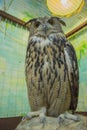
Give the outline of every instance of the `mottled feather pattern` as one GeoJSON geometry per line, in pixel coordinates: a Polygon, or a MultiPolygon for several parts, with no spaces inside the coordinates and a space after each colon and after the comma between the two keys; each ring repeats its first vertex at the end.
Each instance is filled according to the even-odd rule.
{"type": "Polygon", "coordinates": [[[79,73],[78,64],[75,51],[72,45],[68,42],[67,43],[66,49],[68,56],[69,54],[69,60],[70,58],[71,67],[69,71],[70,63],[68,69],[69,80],[71,92],[71,96],[72,98],[71,102],[70,109],[75,110],[77,106],[79,91],[79,73]]]}
{"type": "Polygon", "coordinates": [[[57,116],[66,111],[71,110],[74,112],[76,109],[78,101],[79,83],[79,74],[77,60],[75,51],[73,47],[69,42],[65,36],[62,29],[61,25],[65,26],[66,25],[64,21],[57,17],[41,17],[39,18],[32,19],[26,23],[29,24],[29,39],[27,48],[26,52],[25,67],[26,80],[28,92],[28,96],[30,105],[32,111],[36,111],[40,110],[43,108],[47,109],[46,110],[46,115],[51,116],[57,117],[57,116]]]}
{"type": "Polygon", "coordinates": [[[37,110],[41,108],[39,107],[46,105],[48,112],[47,110],[47,114],[53,116],[57,116],[64,111],[66,111],[70,106],[71,98],[69,85],[67,73],[67,66],[64,52],[64,48],[66,48],[66,46],[67,40],[63,34],[59,33],[55,35],[53,34],[48,37],[48,39],[45,39],[41,37],[35,39],[35,37],[31,37],[28,44],[26,56],[26,79],[28,87],[29,97],[30,98],[32,98],[32,100],[30,100],[30,105],[32,110],[37,110]],[[41,43],[42,41],[43,45],[41,43]]]}

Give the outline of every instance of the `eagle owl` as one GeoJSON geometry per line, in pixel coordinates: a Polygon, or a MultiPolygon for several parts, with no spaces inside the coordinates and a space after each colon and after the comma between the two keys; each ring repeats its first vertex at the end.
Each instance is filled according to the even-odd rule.
{"type": "Polygon", "coordinates": [[[28,94],[29,101],[32,112],[28,114],[27,116],[31,115],[32,116],[38,115],[42,113],[43,113],[49,116],[58,117],[58,116],[66,111],[71,110],[74,112],[76,110],[78,98],[79,80],[79,75],[77,61],[76,55],[75,51],[73,47],[66,38],[63,32],[61,25],[66,25],[64,21],[57,17],[42,17],[38,18],[32,19],[26,23],[29,27],[29,38],[26,52],[25,67],[25,71],[26,79],[28,94]]]}

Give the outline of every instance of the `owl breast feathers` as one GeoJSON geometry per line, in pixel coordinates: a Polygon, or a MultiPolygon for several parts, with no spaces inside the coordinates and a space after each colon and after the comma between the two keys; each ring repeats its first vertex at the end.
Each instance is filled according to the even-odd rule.
{"type": "Polygon", "coordinates": [[[41,18],[33,19],[26,23],[29,25],[29,28],[30,33],[29,38],[28,45],[27,47],[25,65],[26,65],[25,70],[27,87],[30,106],[32,111],[36,111],[45,106],[47,110],[47,115],[51,116],[55,116],[55,117],[64,112],[67,110],[70,110],[75,111],[75,110],[77,106],[78,97],[79,81],[79,74],[78,69],[77,60],[74,48],[73,47],[66,38],[62,30],[61,25],[65,25],[65,24],[60,18],[54,17],[43,17],[45,18],[41,18]]]}

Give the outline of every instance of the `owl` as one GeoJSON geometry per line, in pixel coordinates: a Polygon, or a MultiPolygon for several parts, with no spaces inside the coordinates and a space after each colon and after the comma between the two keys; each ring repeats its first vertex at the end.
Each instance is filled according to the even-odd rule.
{"type": "Polygon", "coordinates": [[[46,116],[45,115],[53,117],[58,117],[58,121],[60,118],[70,118],[77,121],[77,117],[74,115],[69,113],[70,110],[71,112],[72,110],[73,114],[76,109],[78,100],[79,82],[79,74],[77,60],[75,51],[73,47],[67,39],[63,31],[61,25],[66,26],[65,22],[59,18],[57,17],[42,17],[38,18],[32,19],[26,23],[29,28],[29,38],[26,52],[25,65],[25,70],[26,80],[28,95],[29,103],[32,111],[27,114],[27,117],[39,116],[42,122],[44,121],[46,116]]]}

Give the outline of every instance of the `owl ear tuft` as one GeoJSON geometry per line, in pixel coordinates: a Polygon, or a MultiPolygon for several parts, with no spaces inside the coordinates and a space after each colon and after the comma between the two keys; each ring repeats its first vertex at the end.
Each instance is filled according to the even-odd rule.
{"type": "Polygon", "coordinates": [[[66,23],[62,20],[59,18],[59,22],[64,26],[66,26],[66,23]]]}
{"type": "Polygon", "coordinates": [[[61,18],[57,17],[53,17],[51,18],[55,18],[64,26],[66,26],[66,24],[61,18]]]}

